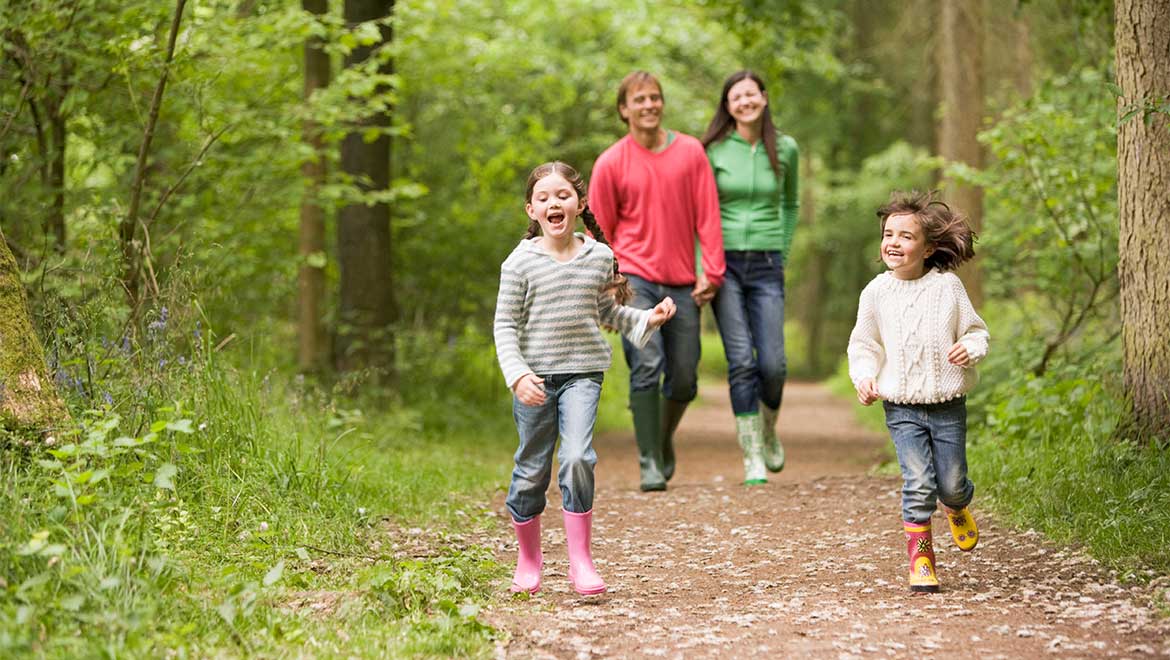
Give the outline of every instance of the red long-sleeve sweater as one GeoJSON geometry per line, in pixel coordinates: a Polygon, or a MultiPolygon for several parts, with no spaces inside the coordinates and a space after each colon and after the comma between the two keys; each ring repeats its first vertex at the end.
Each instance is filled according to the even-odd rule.
{"type": "Polygon", "coordinates": [[[725,268],[718,194],[713,174],[701,143],[693,137],[676,132],[676,138],[661,152],[652,152],[627,135],[603,152],[594,165],[589,188],[588,203],[613,248],[622,272],[636,275],[655,283],[674,286],[693,285],[696,280],[695,255],[695,236],[701,245],[703,271],[710,282],[717,286],[722,284],[725,268]]]}

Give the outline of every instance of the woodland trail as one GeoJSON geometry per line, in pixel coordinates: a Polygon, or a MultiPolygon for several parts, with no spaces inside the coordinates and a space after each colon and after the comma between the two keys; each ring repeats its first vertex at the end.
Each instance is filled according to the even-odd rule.
{"type": "MultiPolygon", "coordinates": [[[[545,562],[543,590],[530,599],[506,596],[507,581],[484,618],[509,634],[496,645],[498,658],[728,658],[752,656],[827,658],[1107,658],[1170,657],[1170,619],[1160,618],[1148,603],[1146,587],[1119,585],[1101,566],[1075,549],[1058,547],[1036,533],[1008,528],[979,508],[979,490],[973,507],[982,533],[977,550],[963,554],[952,544],[945,519],[935,514],[935,542],[942,593],[913,596],[906,587],[905,544],[899,518],[900,478],[867,475],[888,438],[857,427],[849,405],[818,385],[794,383],[787,387],[779,427],[787,452],[788,467],[765,485],[746,488],[725,386],[707,383],[683,420],[677,439],[678,470],[666,493],[639,493],[637,459],[631,431],[599,436],[593,555],[610,592],[582,598],[570,589],[555,474],[543,523],[545,562]]],[[[501,560],[510,566],[516,557],[511,535],[498,539],[501,560]]],[[[501,496],[492,505],[507,520],[501,496]]]]}

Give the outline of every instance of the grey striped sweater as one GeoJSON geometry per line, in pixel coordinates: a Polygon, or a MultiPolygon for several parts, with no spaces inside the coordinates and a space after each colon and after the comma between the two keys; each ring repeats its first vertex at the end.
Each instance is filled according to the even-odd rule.
{"type": "Polygon", "coordinates": [[[607,370],[611,363],[611,348],[599,330],[602,323],[616,328],[638,347],[645,346],[653,332],[646,327],[651,311],[618,305],[603,289],[612,277],[613,254],[610,248],[581,233],[576,233],[585,242],[577,255],[566,263],[557,262],[540,246],[540,237],[521,241],[502,265],[499,291],[494,322],[494,337],[498,359],[507,384],[511,388],[519,378],[530,372],[540,376],[607,370]]]}

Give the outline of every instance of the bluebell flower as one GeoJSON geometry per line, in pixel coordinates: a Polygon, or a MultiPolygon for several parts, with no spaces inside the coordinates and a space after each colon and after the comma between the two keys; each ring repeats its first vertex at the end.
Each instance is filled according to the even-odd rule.
{"type": "Polygon", "coordinates": [[[102,393],[102,397],[104,401],[108,406],[114,406],[114,401],[112,397],[109,392],[103,391],[102,393]]]}

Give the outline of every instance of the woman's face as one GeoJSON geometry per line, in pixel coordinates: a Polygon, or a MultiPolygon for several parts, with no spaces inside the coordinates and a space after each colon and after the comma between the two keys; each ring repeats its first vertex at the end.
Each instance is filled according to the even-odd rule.
{"type": "Polygon", "coordinates": [[[727,105],[728,111],[738,124],[745,124],[752,125],[761,121],[767,101],[767,97],[756,82],[750,78],[746,78],[734,84],[728,91],[727,98],[727,105]]]}

